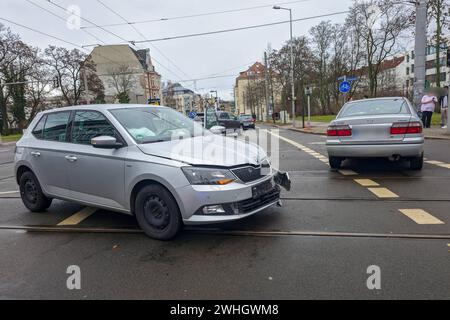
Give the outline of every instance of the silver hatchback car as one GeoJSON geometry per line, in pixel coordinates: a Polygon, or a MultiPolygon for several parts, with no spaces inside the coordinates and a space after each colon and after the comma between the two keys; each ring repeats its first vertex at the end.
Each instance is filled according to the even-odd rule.
{"type": "Polygon", "coordinates": [[[366,99],[350,102],[344,105],[334,121],[328,126],[326,146],[329,157],[330,166],[335,169],[339,168],[343,160],[347,158],[361,158],[384,157],[394,161],[402,159],[410,160],[410,168],[414,170],[421,170],[423,165],[424,139],[421,121],[415,110],[407,99],[402,97],[366,99]]]}
{"type": "Polygon", "coordinates": [[[173,238],[184,224],[199,224],[229,221],[243,218],[279,203],[280,184],[289,189],[290,183],[288,176],[272,168],[265,152],[259,146],[235,139],[212,134],[190,119],[170,108],[138,105],[91,105],[61,108],[43,112],[38,114],[23,137],[17,142],[15,154],[15,171],[23,202],[30,211],[42,211],[49,207],[53,198],[71,201],[86,205],[135,215],[140,226],[149,237],[163,240],[173,238]]]}

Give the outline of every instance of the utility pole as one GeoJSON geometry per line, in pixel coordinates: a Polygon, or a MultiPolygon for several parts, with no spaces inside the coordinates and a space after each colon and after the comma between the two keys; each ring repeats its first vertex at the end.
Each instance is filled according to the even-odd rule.
{"type": "Polygon", "coordinates": [[[414,92],[413,97],[414,101],[414,105],[417,109],[421,103],[421,99],[424,93],[426,76],[426,49],[427,37],[426,33],[427,29],[427,0],[418,0],[416,3],[416,10],[415,33],[415,48],[414,73],[415,77],[414,82],[414,92]]]}
{"type": "Polygon", "coordinates": [[[266,110],[266,121],[269,121],[270,113],[271,115],[270,108],[269,87],[269,69],[267,56],[267,52],[264,52],[265,68],[265,90],[266,110]]]}

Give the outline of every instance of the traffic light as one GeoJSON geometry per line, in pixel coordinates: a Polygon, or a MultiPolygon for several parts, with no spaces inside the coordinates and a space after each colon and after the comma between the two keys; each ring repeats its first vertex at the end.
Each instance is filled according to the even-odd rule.
{"type": "Polygon", "coordinates": [[[60,76],[55,76],[53,80],[53,88],[59,88],[59,82],[60,84],[59,77],[60,76]]]}

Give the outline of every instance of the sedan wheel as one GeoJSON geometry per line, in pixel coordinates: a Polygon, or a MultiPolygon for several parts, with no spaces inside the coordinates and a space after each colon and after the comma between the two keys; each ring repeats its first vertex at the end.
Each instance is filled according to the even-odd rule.
{"type": "Polygon", "coordinates": [[[422,170],[423,166],[423,162],[424,162],[423,158],[423,154],[419,157],[417,157],[410,159],[410,169],[413,170],[422,170]]]}
{"type": "Polygon", "coordinates": [[[20,179],[19,183],[20,193],[22,200],[24,204],[30,211],[35,212],[41,212],[47,209],[51,205],[52,199],[46,197],[43,193],[40,185],[35,175],[32,172],[28,171],[23,173],[20,179]]]}
{"type": "Polygon", "coordinates": [[[135,213],[139,225],[149,237],[160,240],[169,240],[176,236],[182,225],[182,219],[176,202],[172,195],[164,188],[158,185],[148,185],[140,190],[137,195],[135,201],[135,213]]]}

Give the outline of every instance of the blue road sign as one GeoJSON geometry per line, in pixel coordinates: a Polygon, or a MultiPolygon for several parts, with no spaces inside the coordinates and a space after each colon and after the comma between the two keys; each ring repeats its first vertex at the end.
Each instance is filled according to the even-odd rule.
{"type": "Polygon", "coordinates": [[[194,119],[197,115],[198,114],[194,111],[191,111],[189,114],[189,118],[194,119]]]}
{"type": "Polygon", "coordinates": [[[339,89],[341,93],[348,93],[350,91],[351,87],[351,86],[350,82],[346,81],[344,81],[339,84],[339,89]]]}

